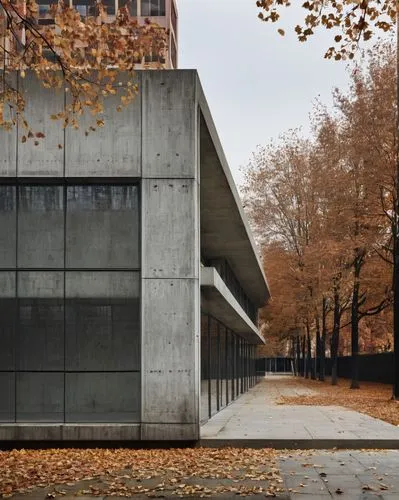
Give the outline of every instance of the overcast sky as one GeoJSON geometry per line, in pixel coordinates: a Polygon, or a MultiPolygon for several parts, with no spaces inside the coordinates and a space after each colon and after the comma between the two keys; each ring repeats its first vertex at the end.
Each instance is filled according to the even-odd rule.
{"type": "MultiPolygon", "coordinates": [[[[197,68],[219,135],[236,182],[240,183],[241,177],[239,167],[245,165],[258,144],[266,144],[270,139],[291,128],[304,127],[304,133],[308,132],[309,114],[312,109],[312,103],[319,95],[323,102],[331,103],[331,90],[335,87],[345,87],[348,83],[348,73],[344,63],[323,60],[324,51],[331,45],[332,33],[321,32],[305,44],[299,43],[288,27],[299,23],[299,18],[302,13],[300,7],[286,10],[285,20],[280,26],[286,29],[286,36],[282,37],[276,33],[276,25],[262,23],[257,17],[256,0],[178,0],[179,14],[179,68],[197,68]]],[[[301,2],[293,0],[293,4],[301,2]]]]}

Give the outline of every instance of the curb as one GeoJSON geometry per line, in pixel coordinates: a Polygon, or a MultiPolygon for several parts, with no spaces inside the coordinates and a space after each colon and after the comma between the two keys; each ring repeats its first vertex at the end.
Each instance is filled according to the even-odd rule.
{"type": "Polygon", "coordinates": [[[300,439],[296,440],[290,439],[261,439],[201,439],[196,445],[200,447],[213,448],[225,447],[250,448],[258,449],[261,448],[284,449],[351,449],[355,450],[366,449],[379,449],[383,450],[390,449],[399,449],[399,439],[306,439],[300,439]]]}

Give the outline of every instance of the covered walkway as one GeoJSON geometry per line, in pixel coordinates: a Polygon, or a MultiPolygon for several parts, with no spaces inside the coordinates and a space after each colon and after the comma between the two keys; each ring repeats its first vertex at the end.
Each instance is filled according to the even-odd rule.
{"type": "Polygon", "coordinates": [[[292,396],[312,393],[308,388],[299,389],[290,387],[290,383],[284,384],[284,380],[288,381],[290,377],[286,375],[272,375],[266,377],[248,392],[232,403],[202,426],[200,445],[205,446],[245,446],[258,447],[326,449],[335,447],[352,449],[373,448],[399,449],[399,428],[364,414],[337,406],[287,406],[278,404],[278,400],[281,395],[292,396]]]}

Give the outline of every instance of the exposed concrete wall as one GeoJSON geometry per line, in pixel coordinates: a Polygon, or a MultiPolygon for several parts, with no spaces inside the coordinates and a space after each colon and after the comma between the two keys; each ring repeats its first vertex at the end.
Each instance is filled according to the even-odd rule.
{"type": "Polygon", "coordinates": [[[142,90],[143,110],[142,229],[142,420],[141,436],[143,440],[196,440],[199,436],[199,386],[198,382],[199,320],[200,303],[199,294],[199,244],[198,191],[198,166],[197,143],[199,139],[196,102],[196,73],[192,71],[177,72],[144,73],[142,90]]]}
{"type": "MultiPolygon", "coordinates": [[[[120,94],[106,98],[106,108],[103,116],[107,125],[101,128],[96,126],[96,120],[99,116],[93,117],[89,112],[79,118],[79,130],[68,127],[64,130],[62,121],[50,119],[50,115],[63,112],[68,95],[63,88],[57,89],[46,89],[41,85],[33,74],[29,74],[24,78],[13,76],[15,83],[26,98],[25,118],[34,133],[41,132],[45,134],[45,139],[39,139],[37,146],[32,139],[22,142],[22,136],[27,136],[28,130],[21,124],[8,133],[0,132],[0,176],[21,177],[140,177],[142,152],[141,147],[142,138],[141,115],[141,93],[132,103],[118,112],[116,108],[120,102],[120,94]],[[86,136],[85,131],[91,126],[95,126],[97,130],[86,136]]],[[[138,73],[133,81],[141,87],[141,73],[138,73]]],[[[120,81],[125,82],[127,78],[122,76],[120,81]]]]}
{"type": "MultiPolygon", "coordinates": [[[[6,133],[0,131],[0,177],[16,177],[16,164],[17,142],[17,127],[6,133]]],[[[17,85],[17,79],[16,75],[8,75],[6,76],[2,75],[2,77],[8,78],[9,84],[15,89],[17,85]]],[[[6,107],[4,111],[6,120],[9,120],[13,118],[6,107]]]]}
{"type": "Polygon", "coordinates": [[[19,177],[27,176],[52,177],[62,177],[64,173],[64,137],[65,133],[61,121],[55,121],[50,119],[51,114],[56,114],[64,109],[65,94],[64,88],[56,89],[45,89],[33,75],[29,74],[26,78],[18,78],[19,89],[26,99],[26,103],[24,115],[34,133],[41,132],[45,134],[45,140],[39,140],[37,146],[31,138],[22,144],[22,136],[27,135],[28,131],[20,124],[18,128],[17,155],[17,173],[19,177]]]}
{"type": "MultiPolygon", "coordinates": [[[[70,177],[94,176],[101,177],[140,177],[141,171],[141,135],[142,131],[141,122],[141,95],[139,94],[130,105],[118,112],[117,107],[120,103],[120,94],[106,98],[106,106],[104,114],[105,127],[96,127],[96,117],[87,114],[79,120],[80,129],[75,130],[70,127],[66,129],[65,142],[65,176],[70,177]],[[84,131],[94,125],[96,131],[90,133],[86,138],[84,131]]],[[[138,84],[141,90],[141,72],[134,76],[134,83],[138,84]]],[[[126,83],[127,78],[122,76],[117,80],[126,83]]]]}
{"type": "Polygon", "coordinates": [[[194,248],[198,240],[195,230],[196,204],[197,185],[193,179],[145,179],[142,183],[143,215],[143,259],[142,274],[145,279],[158,278],[198,278],[198,265],[196,258],[198,254],[194,248]]]}

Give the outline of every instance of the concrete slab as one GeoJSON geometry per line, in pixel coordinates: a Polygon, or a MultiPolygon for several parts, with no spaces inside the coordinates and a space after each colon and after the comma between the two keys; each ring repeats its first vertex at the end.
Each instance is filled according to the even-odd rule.
{"type": "Polygon", "coordinates": [[[301,455],[293,452],[288,455],[280,457],[279,464],[280,471],[287,494],[291,500],[307,498],[311,499],[336,498],[352,500],[399,498],[399,477],[387,472],[391,470],[399,470],[399,452],[395,450],[384,451],[366,450],[325,451],[310,452],[306,455],[301,455]]]}
{"type": "Polygon", "coordinates": [[[274,376],[264,379],[246,394],[216,415],[202,426],[200,445],[209,447],[230,446],[289,448],[316,449],[342,448],[351,449],[377,448],[384,449],[399,449],[399,428],[387,423],[360,413],[337,406],[287,406],[275,404],[281,392],[287,395],[294,391],[287,386],[281,391],[272,383],[278,378],[274,376]]]}

